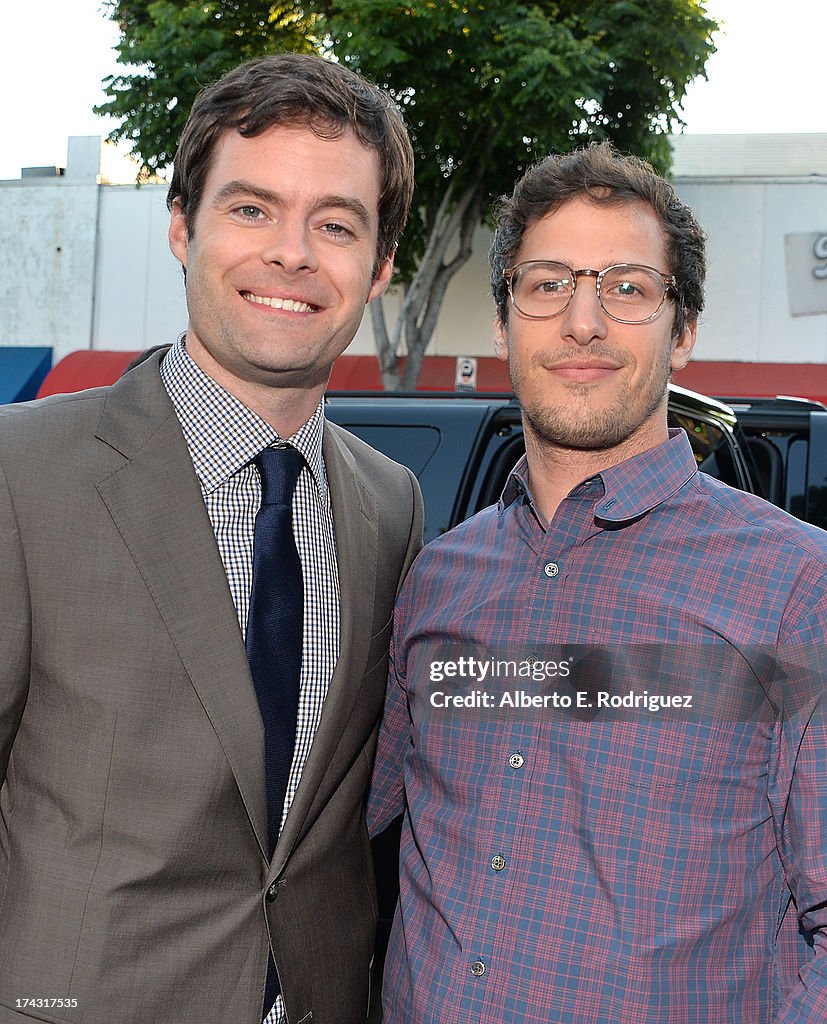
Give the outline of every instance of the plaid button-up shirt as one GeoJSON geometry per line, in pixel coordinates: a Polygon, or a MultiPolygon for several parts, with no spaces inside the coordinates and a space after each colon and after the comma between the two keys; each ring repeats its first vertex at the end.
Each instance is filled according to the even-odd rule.
{"type": "Polygon", "coordinates": [[[401,893],[387,961],[384,990],[385,1024],[760,1024],[827,1020],[827,728],[821,701],[824,636],[827,629],[827,535],[699,473],[685,434],[677,431],[664,444],[578,484],[546,525],[532,503],[523,461],[510,476],[501,501],[427,546],[416,561],[398,601],[387,702],[370,805],[374,832],[406,803],[401,856],[401,893]]]}

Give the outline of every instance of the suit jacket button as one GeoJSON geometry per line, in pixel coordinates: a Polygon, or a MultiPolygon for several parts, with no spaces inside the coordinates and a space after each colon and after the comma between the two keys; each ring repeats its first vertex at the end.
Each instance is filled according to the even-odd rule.
{"type": "Polygon", "coordinates": [[[270,903],[274,902],[276,898],[278,892],[278,888],[277,883],[273,882],[268,888],[265,897],[266,901],[270,903]]]}

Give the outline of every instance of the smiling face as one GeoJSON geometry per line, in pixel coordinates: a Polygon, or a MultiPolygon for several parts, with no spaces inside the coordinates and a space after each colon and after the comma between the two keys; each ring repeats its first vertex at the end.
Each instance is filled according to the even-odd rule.
{"type": "Polygon", "coordinates": [[[277,126],[248,139],[228,130],[217,144],[189,236],[183,211],[174,204],[169,233],[171,250],[185,268],[189,320],[186,342],[188,353],[203,370],[247,404],[255,406],[249,395],[275,387],[307,392],[310,412],[320,398],[334,360],[348,346],[358,328],[367,302],[383,293],[391,277],[392,261],[388,259],[375,268],[378,230],[379,166],[376,152],[362,145],[349,131],[337,139],[320,139],[309,128],[277,126]]]}
{"type": "MultiPolygon", "coordinates": [[[[656,319],[646,324],[621,324],[608,317],[598,304],[594,277],[580,278],[568,308],[549,320],[530,320],[511,307],[507,326],[495,322],[495,350],[500,359],[508,361],[512,384],[523,409],[526,426],[540,444],[582,451],[613,451],[613,463],[661,443],[667,438],[666,391],[670,373],[685,366],[695,341],[695,323],[689,324],[679,337],[673,339],[674,301],[669,297],[656,319]]],[[[602,269],[620,263],[640,264],[668,273],[664,234],[655,214],[646,204],[601,205],[579,198],[570,200],[526,229],[515,263],[530,260],[560,260],[575,269],[602,269]]]]}

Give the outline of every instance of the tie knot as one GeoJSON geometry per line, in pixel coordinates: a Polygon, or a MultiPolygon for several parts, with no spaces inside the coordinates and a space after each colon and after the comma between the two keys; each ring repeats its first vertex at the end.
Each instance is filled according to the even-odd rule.
{"type": "Polygon", "coordinates": [[[260,473],[262,492],[262,505],[290,505],[298,477],[304,464],[304,458],[298,450],[292,447],[283,448],[266,448],[255,457],[254,461],[260,473]]]}

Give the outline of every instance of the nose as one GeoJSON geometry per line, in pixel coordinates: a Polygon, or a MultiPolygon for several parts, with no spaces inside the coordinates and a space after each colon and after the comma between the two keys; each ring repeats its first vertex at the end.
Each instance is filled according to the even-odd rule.
{"type": "Polygon", "coordinates": [[[318,259],[313,247],[309,226],[300,218],[296,218],[285,215],[272,223],[261,234],[265,234],[261,251],[262,262],[276,265],[288,273],[312,272],[318,269],[318,259]]]}
{"type": "Polygon", "coordinates": [[[605,339],[608,329],[608,318],[601,306],[597,297],[596,280],[590,277],[578,276],[575,289],[570,301],[562,316],[561,330],[564,337],[581,346],[585,346],[596,340],[605,339]]]}

